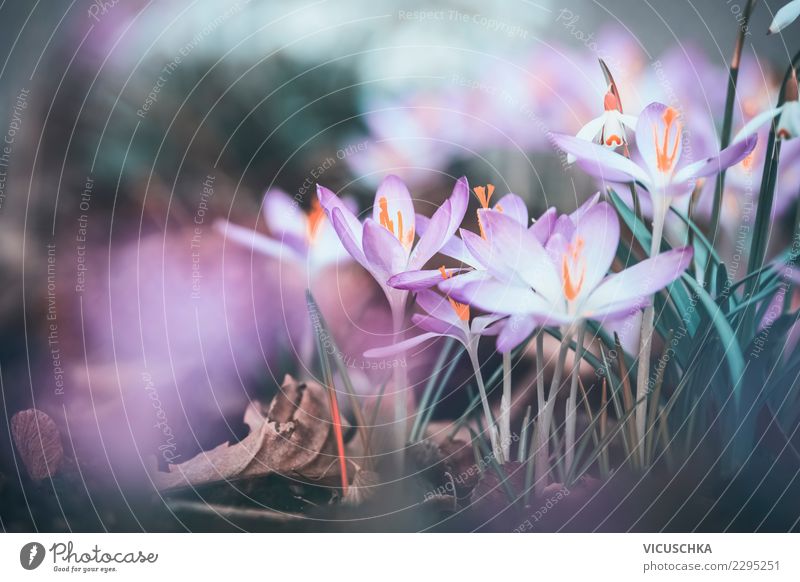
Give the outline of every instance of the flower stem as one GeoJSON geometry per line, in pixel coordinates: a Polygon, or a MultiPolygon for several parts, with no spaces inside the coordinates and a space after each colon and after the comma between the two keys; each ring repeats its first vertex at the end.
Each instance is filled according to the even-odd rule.
{"type": "MultiPolygon", "coordinates": [[[[397,469],[402,472],[405,461],[405,451],[407,435],[407,420],[408,416],[407,395],[407,374],[405,362],[396,361],[393,368],[394,402],[393,445],[396,455],[397,469]]],[[[402,341],[405,312],[406,294],[402,294],[402,301],[396,300],[390,300],[393,323],[394,340],[397,344],[402,341]]],[[[405,353],[400,353],[397,358],[404,359],[405,353]]]]}
{"type": "MultiPolygon", "coordinates": [[[[643,466],[644,460],[644,452],[643,441],[645,433],[647,409],[646,400],[648,392],[650,359],[652,347],[652,339],[654,331],[654,308],[652,304],[644,310],[642,322],[638,362],[635,421],[639,459],[643,466]]],[[[653,230],[651,243],[650,256],[655,257],[660,251],[663,233],[663,229],[667,211],[670,205],[670,200],[663,196],[654,197],[653,212],[653,230]]]]}
{"type": "MultiPolygon", "coordinates": [[[[728,84],[722,131],[720,137],[720,151],[729,146],[731,136],[733,112],[735,101],[738,77],[743,46],[755,0],[748,0],[743,13],[742,19],[738,26],[739,30],[729,69],[728,84]]],[[[720,219],[726,171],[723,167],[718,176],[713,201],[711,227],[710,232],[712,245],[716,239],[720,219]]]]}
{"type": "Polygon", "coordinates": [[[536,496],[541,496],[546,486],[550,470],[549,453],[549,446],[550,432],[555,404],[563,375],[567,353],[571,342],[572,330],[568,329],[563,336],[554,374],[548,396],[543,395],[545,401],[543,407],[538,410],[537,431],[537,449],[535,453],[535,490],[536,496]]]}
{"type": "Polygon", "coordinates": [[[511,351],[502,354],[503,378],[503,389],[501,401],[501,408],[499,422],[499,426],[501,446],[504,460],[509,460],[511,457],[510,451],[511,443],[511,430],[510,426],[511,404],[511,351]]]}
{"type": "Polygon", "coordinates": [[[503,463],[503,453],[499,445],[497,431],[489,403],[487,394],[480,370],[480,365],[477,353],[477,347],[476,343],[470,342],[467,348],[467,350],[474,372],[475,379],[478,386],[483,409],[486,421],[492,448],[492,454],[503,463]]]}
{"type": "Polygon", "coordinates": [[[570,473],[574,459],[576,431],[577,392],[580,364],[583,356],[584,326],[581,322],[577,332],[577,346],[573,365],[570,392],[566,405],[565,418],[565,469],[568,474],[570,473]]]}

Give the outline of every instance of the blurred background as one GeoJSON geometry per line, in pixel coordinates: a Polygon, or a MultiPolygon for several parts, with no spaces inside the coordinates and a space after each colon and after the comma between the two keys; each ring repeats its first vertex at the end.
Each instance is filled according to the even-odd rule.
{"type": "MultiPolygon", "coordinates": [[[[570,211],[597,189],[591,180],[565,166],[548,142],[548,131],[573,133],[601,112],[606,86],[597,61],[602,57],[618,81],[626,113],[636,114],[653,99],[675,105],[695,121],[691,138],[697,157],[714,153],[725,97],[727,67],[745,0],[685,2],[506,0],[399,1],[175,0],[76,0],[57,2],[11,0],[0,4],[0,131],[5,137],[0,164],[0,369],[3,435],[14,412],[34,406],[51,414],[73,450],[66,454],[97,467],[84,477],[111,483],[109,507],[136,503],[136,491],[148,491],[147,465],[184,459],[248,432],[241,415],[250,397],[270,398],[286,373],[301,375],[308,366],[308,323],[303,290],[310,286],[345,352],[357,362],[366,347],[391,341],[383,295],[355,265],[339,260],[269,258],[223,238],[218,227],[220,219],[275,237],[297,216],[262,213],[264,192],[280,188],[302,213],[311,211],[316,182],[345,195],[362,211],[369,209],[376,184],[390,172],[404,178],[424,215],[430,215],[460,176],[523,196],[535,215],[552,205],[570,211]]],[[[776,100],[776,84],[791,58],[783,38],[766,37],[767,26],[782,0],[759,2],[747,36],[735,128],[776,100]]],[[[38,508],[24,497],[24,478],[9,438],[0,438],[0,513],[3,529],[64,528],[67,509],[38,508]]],[[[783,167],[776,222],[793,215],[797,192],[797,163],[783,167]]],[[[729,233],[742,218],[740,197],[753,191],[737,182],[734,168],[726,196],[729,233]]],[[[99,522],[137,528],[137,511],[103,513],[96,511],[99,522]]],[[[368,395],[383,378],[382,371],[358,370],[359,390],[368,395]]]]}

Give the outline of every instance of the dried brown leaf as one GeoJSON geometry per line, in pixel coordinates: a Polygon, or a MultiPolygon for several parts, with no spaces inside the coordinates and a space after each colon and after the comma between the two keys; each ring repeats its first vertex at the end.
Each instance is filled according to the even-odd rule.
{"type": "Polygon", "coordinates": [[[64,454],[60,433],[54,421],[45,413],[36,409],[29,409],[16,413],[11,420],[11,430],[13,439],[22,460],[31,478],[37,481],[53,476],[61,466],[64,454]]]}
{"type": "Polygon", "coordinates": [[[167,489],[246,477],[266,476],[272,473],[315,480],[338,475],[335,461],[337,457],[325,388],[315,383],[300,383],[287,374],[279,394],[273,400],[265,414],[258,404],[252,402],[243,416],[251,431],[246,438],[235,444],[224,443],[210,451],[203,452],[183,463],[169,466],[169,473],[160,472],[153,475],[160,489],[167,489]]]}

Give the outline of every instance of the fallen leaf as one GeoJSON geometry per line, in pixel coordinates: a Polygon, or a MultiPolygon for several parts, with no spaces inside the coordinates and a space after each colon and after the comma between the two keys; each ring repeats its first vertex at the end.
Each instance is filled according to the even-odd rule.
{"type": "Polygon", "coordinates": [[[17,413],[11,419],[11,430],[13,439],[23,463],[32,479],[38,481],[52,476],[57,472],[63,461],[64,453],[60,433],[54,421],[45,413],[36,409],[28,409],[17,413]]]}
{"type": "Polygon", "coordinates": [[[153,476],[159,489],[168,489],[247,477],[265,476],[273,473],[312,481],[338,477],[336,444],[332,429],[327,394],[323,387],[313,382],[299,382],[286,374],[281,390],[265,412],[259,404],[251,403],[244,415],[244,421],[251,429],[247,437],[235,444],[225,443],[209,451],[203,452],[183,463],[168,466],[169,472],[157,472],[153,476]]]}

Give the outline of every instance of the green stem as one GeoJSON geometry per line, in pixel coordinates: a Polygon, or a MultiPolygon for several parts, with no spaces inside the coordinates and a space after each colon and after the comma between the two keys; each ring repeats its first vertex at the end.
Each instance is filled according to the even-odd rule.
{"type": "MultiPolygon", "coordinates": [[[[407,372],[405,361],[401,362],[397,361],[393,369],[394,402],[393,444],[395,452],[398,474],[402,473],[405,462],[405,451],[407,435],[408,400],[407,389],[407,372]]],[[[390,300],[393,322],[394,340],[397,344],[403,340],[403,332],[405,311],[406,295],[402,294],[402,301],[390,300]]],[[[400,353],[397,358],[404,360],[406,353],[400,353]]]]}
{"type": "MultiPolygon", "coordinates": [[[[642,321],[637,376],[635,421],[640,461],[644,464],[644,454],[643,439],[645,434],[647,410],[646,398],[648,393],[650,360],[654,330],[654,308],[651,304],[645,310],[642,321]]],[[[666,197],[659,195],[653,199],[653,231],[651,243],[650,256],[654,257],[659,253],[661,246],[665,217],[671,201],[666,197]]]]}
{"type": "MultiPolygon", "coordinates": [[[[727,92],[722,131],[720,138],[720,151],[729,146],[732,130],[733,109],[735,103],[736,91],[742,51],[749,21],[756,0],[748,0],[744,10],[737,37],[736,43],[732,57],[729,71],[727,92]]],[[[715,241],[717,236],[721,212],[726,170],[722,169],[718,176],[713,201],[711,227],[711,240],[715,241]]]]}
{"type": "Polygon", "coordinates": [[[565,467],[567,474],[571,471],[574,460],[577,417],[577,393],[580,363],[582,358],[584,335],[584,324],[580,323],[578,327],[577,336],[577,343],[575,357],[572,369],[570,392],[566,405],[565,416],[565,467]]]}
{"type": "Polygon", "coordinates": [[[479,391],[486,421],[492,448],[492,454],[499,459],[503,459],[502,452],[498,441],[497,428],[494,421],[480,369],[480,365],[477,353],[477,342],[470,341],[467,347],[467,351],[473,368],[474,374],[479,391]]]}
{"type": "Polygon", "coordinates": [[[548,396],[543,394],[544,406],[538,410],[537,429],[537,446],[534,459],[535,466],[534,471],[535,490],[536,496],[542,496],[547,483],[548,477],[550,472],[549,449],[550,431],[555,404],[563,375],[567,353],[571,342],[571,330],[567,330],[563,336],[554,374],[548,396]]]}
{"type": "Polygon", "coordinates": [[[501,399],[499,423],[500,442],[504,460],[511,460],[511,430],[510,426],[511,422],[511,355],[510,351],[502,354],[503,378],[503,390],[501,399]]]}

